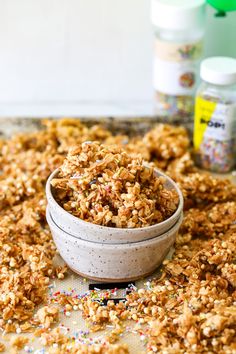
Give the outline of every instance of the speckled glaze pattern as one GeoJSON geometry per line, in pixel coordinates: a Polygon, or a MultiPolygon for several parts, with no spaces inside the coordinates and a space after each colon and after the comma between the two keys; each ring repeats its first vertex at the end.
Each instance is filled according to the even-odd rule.
{"type": "Polygon", "coordinates": [[[139,242],[140,241],[151,239],[160,235],[171,229],[174,224],[178,221],[183,210],[183,197],[180,190],[173,180],[161,172],[156,170],[156,174],[159,176],[164,176],[166,179],[165,187],[168,189],[176,189],[179,196],[179,204],[175,213],[168,219],[160,223],[150,226],[142,228],[135,228],[131,229],[125,228],[115,228],[98,225],[86,222],[72,215],[61,207],[54,199],[51,184],[51,180],[56,177],[58,170],[57,168],[49,177],[46,186],[46,194],[51,216],[55,222],[63,231],[76,237],[76,238],[94,242],[106,243],[110,244],[139,242]]]}
{"type": "Polygon", "coordinates": [[[56,245],[61,256],[71,269],[77,272],[85,275],[89,278],[95,278],[104,280],[115,281],[123,279],[136,279],[152,272],[159,266],[165,257],[175,240],[176,235],[182,222],[182,213],[176,224],[166,233],[157,237],[148,240],[126,244],[113,244],[99,243],[82,240],[66,233],[56,225],[50,214],[49,208],[47,208],[46,216],[56,245]]]}

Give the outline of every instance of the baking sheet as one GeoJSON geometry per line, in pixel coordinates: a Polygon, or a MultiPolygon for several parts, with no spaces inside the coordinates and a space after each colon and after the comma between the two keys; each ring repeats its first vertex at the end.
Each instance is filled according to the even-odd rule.
{"type": "MultiPolygon", "coordinates": [[[[121,133],[130,133],[134,135],[140,134],[145,132],[153,126],[156,122],[161,121],[157,118],[144,118],[121,119],[119,118],[106,118],[80,119],[90,125],[101,123],[114,132],[121,133]]],[[[105,331],[91,333],[81,315],[81,311],[72,311],[68,317],[62,311],[60,314],[59,326],[63,332],[72,337],[81,336],[81,340],[88,343],[93,341],[95,337],[99,337],[107,333],[112,330],[112,326],[107,326],[105,331]]],[[[89,284],[94,284],[95,282],[81,277],[69,270],[67,277],[62,281],[56,279],[51,282],[48,289],[50,299],[55,292],[64,292],[78,294],[83,294],[87,292],[89,288],[89,284]]],[[[25,132],[40,129],[40,120],[35,118],[0,118],[0,136],[8,137],[17,132],[25,132]]],[[[121,342],[127,343],[131,354],[145,353],[145,345],[140,336],[134,329],[134,321],[126,323],[126,329],[121,336],[121,342]]],[[[36,339],[33,334],[24,334],[30,341],[19,353],[33,352],[39,354],[47,353],[38,337],[36,339]]],[[[135,282],[136,288],[143,288],[148,287],[149,281],[160,276],[160,268],[155,273],[144,279],[135,282]]],[[[0,339],[7,347],[6,353],[13,353],[12,349],[9,343],[11,337],[16,335],[1,333],[0,339]]],[[[236,175],[233,173],[220,176],[224,177],[229,177],[232,181],[236,183],[236,175]]],[[[63,265],[64,263],[59,254],[54,261],[57,265],[63,265]]],[[[174,249],[171,250],[166,258],[171,258],[174,249]]],[[[192,127],[192,123],[186,127],[191,133],[192,127]]]]}

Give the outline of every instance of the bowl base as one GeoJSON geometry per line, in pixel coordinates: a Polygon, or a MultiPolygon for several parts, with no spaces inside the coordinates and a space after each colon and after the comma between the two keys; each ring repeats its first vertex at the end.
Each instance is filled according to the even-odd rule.
{"type": "Polygon", "coordinates": [[[155,268],[151,271],[147,273],[145,273],[139,276],[134,277],[122,278],[106,278],[94,277],[84,273],[78,271],[71,267],[67,264],[68,267],[74,272],[80,276],[84,278],[90,279],[95,281],[99,281],[112,283],[121,282],[133,281],[137,280],[150,276],[158,267],[155,268]]]}

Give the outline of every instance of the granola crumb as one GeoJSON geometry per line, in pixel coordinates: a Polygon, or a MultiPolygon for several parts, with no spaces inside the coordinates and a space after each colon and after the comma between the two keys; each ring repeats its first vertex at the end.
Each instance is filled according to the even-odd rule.
{"type": "Polygon", "coordinates": [[[15,337],[11,338],[10,342],[12,346],[19,350],[23,349],[23,348],[29,341],[30,340],[26,337],[21,336],[19,337],[15,337]]]}
{"type": "Polygon", "coordinates": [[[2,343],[0,341],[0,351],[1,353],[5,351],[6,350],[6,346],[2,343]]]}
{"type": "Polygon", "coordinates": [[[59,311],[60,310],[56,307],[50,306],[44,306],[37,311],[34,317],[35,324],[36,323],[38,323],[43,325],[43,327],[47,329],[51,327],[52,324],[58,321],[59,311]]]}
{"type": "Polygon", "coordinates": [[[59,266],[55,268],[55,271],[57,278],[61,280],[65,278],[66,274],[67,274],[68,268],[65,264],[64,266],[59,266]]]}

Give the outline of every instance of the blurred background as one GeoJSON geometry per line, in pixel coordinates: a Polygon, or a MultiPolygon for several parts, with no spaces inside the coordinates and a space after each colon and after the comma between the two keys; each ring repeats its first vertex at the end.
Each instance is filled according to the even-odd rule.
{"type": "MultiPolygon", "coordinates": [[[[0,0],[0,116],[42,116],[81,115],[85,116],[100,115],[116,115],[120,116],[151,115],[153,107],[152,69],[153,57],[153,31],[150,19],[150,2],[146,0],[44,0],[37,1],[26,0],[0,0]]],[[[220,55],[236,57],[236,12],[230,13],[224,18],[215,18],[215,10],[208,6],[208,17],[205,44],[205,56],[220,55]]]]}

